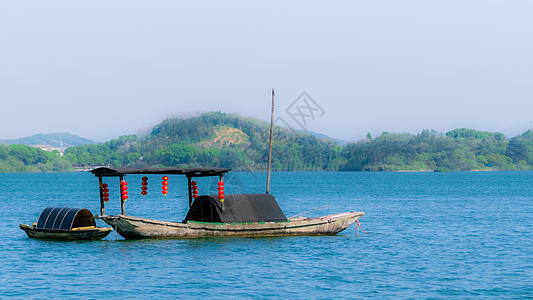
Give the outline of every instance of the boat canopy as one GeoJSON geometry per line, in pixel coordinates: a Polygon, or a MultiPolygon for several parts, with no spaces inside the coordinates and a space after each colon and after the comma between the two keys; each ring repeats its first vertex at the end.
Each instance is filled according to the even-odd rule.
{"type": "MultiPolygon", "coordinates": [[[[149,174],[172,175],[186,175],[188,182],[189,206],[192,206],[193,199],[192,184],[192,178],[196,177],[219,176],[222,183],[224,174],[231,170],[226,168],[210,167],[186,168],[138,168],[116,167],[99,167],[89,171],[99,178],[100,198],[100,202],[101,206],[100,211],[101,216],[105,214],[105,207],[104,191],[103,177],[117,177],[122,182],[125,176],[131,174],[149,174]]],[[[122,214],[125,214],[125,199],[127,199],[127,195],[121,197],[121,210],[122,214]]],[[[122,183],[121,184],[121,195],[122,193],[122,183]]]]}
{"type": "Polygon", "coordinates": [[[273,196],[269,194],[239,194],[235,195],[227,195],[224,199],[224,207],[222,208],[217,195],[210,195],[200,196],[195,199],[184,221],[215,222],[229,223],[242,222],[280,222],[287,221],[287,219],[273,196]]]}
{"type": "Polygon", "coordinates": [[[41,213],[38,220],[36,228],[39,229],[66,230],[72,230],[73,228],[91,226],[96,226],[94,218],[91,212],[86,209],[62,207],[46,207],[41,213]]]}
{"type": "Polygon", "coordinates": [[[219,176],[222,176],[226,173],[230,171],[230,169],[222,168],[209,168],[205,167],[193,168],[142,168],[104,167],[100,167],[92,170],[90,172],[99,177],[106,176],[123,176],[129,174],[167,174],[169,175],[174,174],[185,175],[188,177],[219,176]]]}

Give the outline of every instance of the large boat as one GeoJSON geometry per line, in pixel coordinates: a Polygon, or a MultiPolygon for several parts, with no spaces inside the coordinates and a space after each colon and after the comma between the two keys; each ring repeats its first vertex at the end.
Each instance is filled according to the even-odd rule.
{"type": "MultiPolygon", "coordinates": [[[[365,213],[353,211],[313,218],[300,217],[294,218],[287,218],[282,211],[274,197],[270,193],[258,194],[241,194],[225,195],[223,177],[230,169],[219,168],[124,168],[100,167],[90,171],[99,179],[101,214],[94,216],[110,225],[122,236],[126,239],[159,238],[191,238],[221,236],[233,236],[246,237],[269,236],[320,235],[334,235],[344,230],[356,222],[365,213]],[[162,221],[125,215],[125,201],[127,197],[127,182],[123,179],[130,174],[163,175],[163,190],[165,194],[165,184],[169,175],[185,175],[188,181],[189,210],[183,221],[162,221]],[[115,177],[119,179],[121,190],[121,214],[115,215],[105,215],[105,203],[109,198],[108,184],[103,183],[103,178],[115,177]],[[219,176],[218,187],[218,195],[199,195],[195,177],[219,176]]],[[[143,182],[147,179],[145,175],[143,182]]]]}
{"type": "MultiPolygon", "coordinates": [[[[122,236],[127,239],[156,238],[191,238],[221,236],[235,236],[246,237],[269,236],[312,235],[333,235],[339,233],[358,221],[364,212],[347,212],[315,218],[286,218],[275,199],[269,192],[274,120],[274,89],[272,89],[272,103],[266,189],[266,194],[243,194],[225,195],[223,176],[231,170],[224,168],[150,168],[145,169],[100,167],[92,170],[93,174],[99,178],[101,214],[94,217],[101,219],[112,227],[122,236]],[[162,221],[136,217],[125,215],[125,201],[128,197],[127,182],[123,179],[130,174],[156,174],[163,175],[162,190],[163,194],[167,194],[168,175],[186,175],[188,182],[189,211],[183,222],[167,221],[162,221]],[[115,177],[120,180],[121,196],[121,215],[105,215],[105,203],[109,200],[108,185],[103,183],[103,177],[115,177]],[[197,184],[193,179],[197,177],[211,177],[219,177],[218,186],[218,195],[207,195],[199,196],[197,184]]],[[[146,195],[146,182],[148,178],[144,175],[141,194],[146,195]]]]}

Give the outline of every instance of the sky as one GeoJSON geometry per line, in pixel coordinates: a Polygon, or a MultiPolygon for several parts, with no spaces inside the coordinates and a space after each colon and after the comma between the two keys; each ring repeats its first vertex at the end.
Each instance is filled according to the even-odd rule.
{"type": "Polygon", "coordinates": [[[105,141],[122,135],[144,133],[169,116],[187,116],[209,111],[220,111],[270,120],[271,89],[275,88],[275,118],[280,125],[318,132],[343,140],[358,140],[370,133],[374,136],[384,131],[418,133],[425,128],[441,132],[464,127],[487,131],[500,131],[510,137],[523,133],[533,124],[533,1],[440,0],[428,1],[165,1],[0,1],[0,139],[12,139],[40,133],[67,132],[98,141],[105,141]]]}

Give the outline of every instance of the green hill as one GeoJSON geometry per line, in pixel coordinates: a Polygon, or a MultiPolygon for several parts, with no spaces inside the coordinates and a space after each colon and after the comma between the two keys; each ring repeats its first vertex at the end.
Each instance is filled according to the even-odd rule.
{"type": "Polygon", "coordinates": [[[509,140],[501,133],[494,133],[462,128],[449,131],[444,135],[434,131],[425,130],[417,135],[392,133],[386,132],[374,139],[368,139],[347,145],[343,150],[343,156],[347,161],[341,166],[341,170],[352,171],[422,171],[426,170],[435,171],[505,170],[533,170],[533,131],[529,130],[522,135],[509,140]]]}
{"type": "MultiPolygon", "coordinates": [[[[450,171],[473,170],[526,170],[533,169],[533,131],[529,131],[519,136],[508,139],[501,133],[493,133],[463,128],[450,131],[445,134],[426,130],[417,135],[385,132],[375,138],[369,137],[364,140],[340,146],[334,141],[318,137],[314,134],[305,133],[276,127],[274,137],[272,170],[283,171],[324,171],[333,170],[356,171],[450,171]]],[[[267,156],[269,124],[263,121],[237,115],[212,112],[195,117],[180,119],[168,119],[153,128],[152,133],[139,138],[135,136],[124,136],[100,145],[86,145],[68,148],[65,152],[65,157],[78,166],[109,164],[116,166],[219,166],[245,171],[259,171],[265,169],[267,156]]]]}
{"type": "Polygon", "coordinates": [[[13,172],[56,172],[73,171],[71,162],[60,157],[60,153],[57,151],[51,152],[45,151],[35,147],[19,144],[6,145],[0,144],[0,173],[13,172]]]}
{"type": "Polygon", "coordinates": [[[68,133],[53,133],[51,134],[38,134],[26,137],[10,140],[4,140],[0,141],[0,143],[7,145],[13,144],[34,145],[49,145],[55,147],[66,147],[77,146],[87,144],[94,144],[97,142],[87,139],[68,133]]]}
{"type": "MultiPolygon", "coordinates": [[[[167,119],[153,128],[150,134],[142,137],[126,136],[98,145],[84,145],[66,149],[65,158],[80,166],[109,164],[115,166],[134,166],[138,167],[155,166],[180,166],[184,167],[207,166],[220,166],[245,171],[260,171],[265,169],[267,157],[269,126],[267,122],[237,115],[217,112],[209,112],[196,117],[167,119]]],[[[340,162],[340,147],[333,142],[319,139],[307,133],[299,133],[281,128],[276,128],[273,150],[273,170],[337,170],[340,162]]]]}
{"type": "MultiPolygon", "coordinates": [[[[24,145],[0,145],[0,172],[47,171],[71,171],[73,166],[92,166],[103,165],[141,167],[179,166],[183,167],[214,166],[226,167],[238,171],[262,171],[266,170],[269,129],[267,122],[247,117],[211,111],[195,117],[167,119],[156,126],[145,136],[126,135],[101,144],[86,144],[67,148],[61,158],[58,152],[47,152],[24,145]]],[[[533,131],[529,130],[523,134],[509,139],[502,134],[463,128],[452,130],[444,134],[424,129],[420,134],[396,133],[385,132],[374,138],[370,135],[364,140],[340,146],[335,141],[313,134],[276,127],[274,137],[272,169],[276,171],[455,171],[476,170],[533,170],[533,131]]]]}

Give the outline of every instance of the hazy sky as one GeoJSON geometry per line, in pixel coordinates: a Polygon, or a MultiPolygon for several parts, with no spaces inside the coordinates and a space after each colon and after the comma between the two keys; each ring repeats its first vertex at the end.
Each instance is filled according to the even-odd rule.
{"type": "MultiPolygon", "coordinates": [[[[212,1],[36,1],[0,1],[0,139],[9,139],[41,133],[66,132],[101,141],[149,128],[170,115],[182,115],[217,110],[270,120],[271,87],[276,89],[276,114],[292,126],[298,126],[286,110],[305,91],[323,111],[314,111],[314,119],[308,118],[305,128],[342,139],[352,140],[386,131],[417,133],[426,128],[443,132],[460,127],[502,132],[511,137],[529,129],[533,116],[533,1],[281,1],[212,1]]],[[[302,99],[291,108],[300,107],[302,99]]]]}

